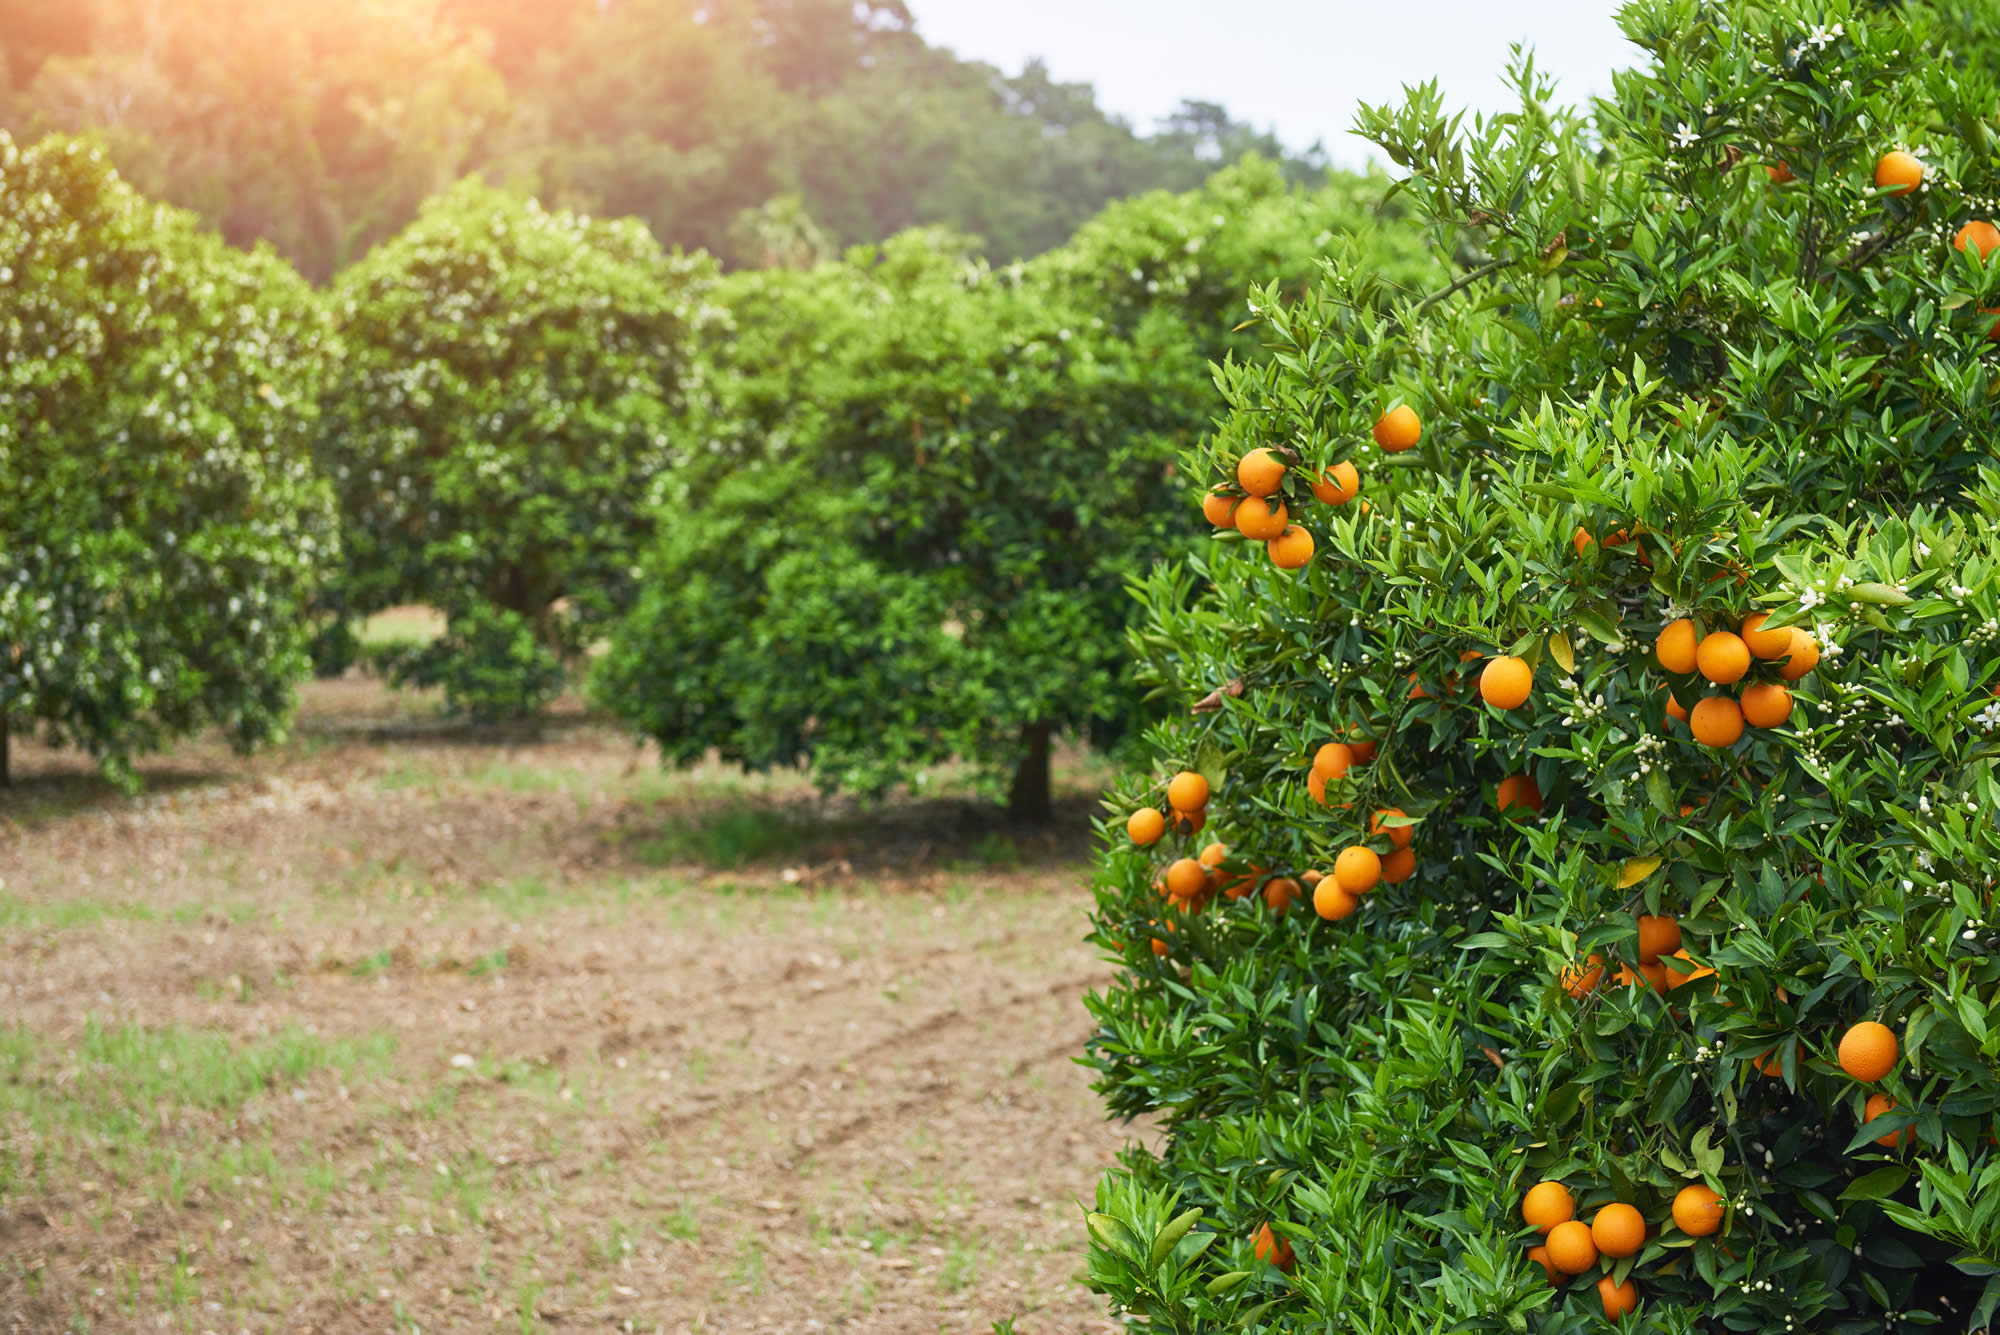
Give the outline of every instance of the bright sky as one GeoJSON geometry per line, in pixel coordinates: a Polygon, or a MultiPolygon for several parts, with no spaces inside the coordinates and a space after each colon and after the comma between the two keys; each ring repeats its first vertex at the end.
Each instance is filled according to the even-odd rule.
{"type": "Polygon", "coordinates": [[[1538,66],[1557,78],[1559,99],[1570,103],[1610,92],[1610,71],[1636,63],[1637,52],[1612,21],[1618,0],[1325,0],[906,0],[926,40],[1013,72],[1038,55],[1059,80],[1093,83],[1101,104],[1147,131],[1184,97],[1217,102],[1260,129],[1275,127],[1282,141],[1300,148],[1320,139],[1338,164],[1358,167],[1374,148],[1350,133],[1357,105],[1401,102],[1403,86],[1437,78],[1449,109],[1500,110],[1513,105],[1500,78],[1514,41],[1534,48],[1538,66]]]}

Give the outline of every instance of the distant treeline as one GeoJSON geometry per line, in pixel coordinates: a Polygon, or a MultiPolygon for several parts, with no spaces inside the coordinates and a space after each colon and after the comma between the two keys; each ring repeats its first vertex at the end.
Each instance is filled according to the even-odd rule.
{"type": "Polygon", "coordinates": [[[925,43],[902,0],[324,0],[282,6],[263,0],[0,0],[0,124],[26,143],[51,130],[100,134],[122,174],[149,195],[192,209],[237,246],[267,239],[307,277],[320,282],[411,221],[423,201],[469,175],[533,193],[552,207],[643,220],[665,245],[708,249],[733,266],[797,265],[925,223],[978,237],[994,262],[1039,253],[1060,244],[1108,201],[1157,188],[1187,190],[1250,150],[1278,162],[1293,181],[1318,180],[1325,164],[1318,148],[1295,154],[1209,103],[1189,102],[1148,135],[1103,111],[1089,85],[1057,83],[1037,64],[1014,76],[925,43]]]}

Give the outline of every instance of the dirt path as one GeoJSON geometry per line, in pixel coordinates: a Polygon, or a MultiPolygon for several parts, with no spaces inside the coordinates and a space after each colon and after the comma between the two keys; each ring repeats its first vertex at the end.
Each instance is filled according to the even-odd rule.
{"type": "Polygon", "coordinates": [[[392,700],[337,686],[311,700],[317,736],[253,763],[194,746],[157,764],[151,797],[119,800],[79,775],[75,759],[27,750],[24,787],[0,803],[0,1329],[21,1331],[978,1330],[1011,1316],[1024,1333],[1110,1329],[1101,1305],[1071,1278],[1081,1262],[1080,1199],[1129,1132],[1105,1124],[1076,1056],[1090,1027],[1079,997],[1110,977],[1082,937],[1084,799],[1055,834],[1017,840],[964,802],[869,814],[825,809],[796,787],[717,771],[664,777],[617,738],[573,727],[538,745],[347,741],[392,700]]]}

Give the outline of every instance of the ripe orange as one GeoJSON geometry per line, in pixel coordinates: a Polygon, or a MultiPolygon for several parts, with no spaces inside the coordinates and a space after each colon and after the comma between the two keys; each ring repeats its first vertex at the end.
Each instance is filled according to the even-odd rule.
{"type": "Polygon", "coordinates": [[[1898,1058],[1899,1048],[1896,1036],[1887,1026],[1874,1021],[1862,1021],[1851,1027],[1841,1038],[1838,1049],[1839,1064],[1851,1078],[1868,1084],[1880,1080],[1892,1070],[1898,1058]]]}
{"type": "Polygon", "coordinates": [[[1378,419],[1372,428],[1375,442],[1387,453],[1398,453],[1414,447],[1421,439],[1422,427],[1417,414],[1407,405],[1400,405],[1378,419]]]}
{"type": "Polygon", "coordinates": [[[1689,713],[1674,696],[1670,688],[1663,687],[1663,692],[1666,696],[1666,711],[1669,717],[1684,722],[1688,721],[1689,713]]]}
{"type": "Polygon", "coordinates": [[[1556,1225],[1549,1231],[1546,1244],[1552,1261],[1561,1270],[1570,1275],[1582,1274],[1598,1262],[1598,1252],[1589,1227],[1581,1222],[1572,1219],[1556,1225]]]}
{"type": "Polygon", "coordinates": [[[1319,773],[1309,771],[1306,781],[1309,793],[1317,805],[1327,805],[1326,786],[1326,780],[1319,773]]]}
{"type": "Polygon", "coordinates": [[[1529,1249],[1526,1255],[1529,1260],[1542,1266],[1549,1284],[1556,1285],[1567,1282],[1568,1277],[1558,1270],[1550,1258],[1546,1246],[1538,1245],[1529,1249]]]}
{"type": "Polygon", "coordinates": [[[1766,167],[1767,175],[1773,184],[1787,184],[1796,179],[1792,169],[1781,159],[1778,163],[1766,167]]]}
{"type": "Polygon", "coordinates": [[[1766,631],[1761,628],[1769,618],[1769,613],[1757,612],[1746,618],[1742,624],[1740,635],[1747,648],[1758,658],[1769,660],[1780,659],[1790,652],[1791,627],[1781,627],[1766,631]]]}
{"type": "Polygon", "coordinates": [[[1288,511],[1281,500],[1275,504],[1262,497],[1249,497],[1239,504],[1235,513],[1236,528],[1248,539],[1267,541],[1283,533],[1289,521],[1288,511]]]}
{"type": "Polygon", "coordinates": [[[1668,954],[1680,948],[1682,935],[1677,919],[1666,915],[1643,915],[1637,915],[1638,943],[1638,957],[1641,963],[1654,963],[1663,954],[1668,954]]]}
{"type": "Polygon", "coordinates": [[[1349,727],[1348,735],[1351,740],[1347,743],[1353,754],[1353,763],[1364,764],[1373,760],[1378,750],[1378,742],[1360,735],[1360,724],[1349,727]]]}
{"type": "Polygon", "coordinates": [[[1268,1262],[1281,1270],[1289,1271],[1294,1263],[1293,1251],[1287,1240],[1275,1235],[1267,1222],[1259,1226],[1253,1237],[1253,1249],[1258,1260],[1268,1262]]]}
{"type": "Polygon", "coordinates": [[[1490,660],[1482,671],[1479,681],[1480,694],[1484,701],[1495,708],[1510,710],[1518,707],[1527,700],[1533,680],[1532,670],[1522,658],[1502,654],[1490,660]]]}
{"type": "Polygon", "coordinates": [[[1892,192],[1898,196],[1905,196],[1916,190],[1924,181],[1925,171],[1921,161],[1906,151],[1897,150],[1884,154],[1875,166],[1874,179],[1877,188],[1899,187],[1892,192]]]}
{"type": "Polygon", "coordinates": [[[1351,894],[1363,894],[1374,888],[1382,877],[1382,864],[1379,855],[1365,846],[1355,845],[1342,850],[1335,862],[1334,879],[1340,888],[1351,894]]]}
{"type": "Polygon", "coordinates": [[[1603,955],[1592,952],[1582,965],[1572,965],[1565,967],[1561,976],[1561,985],[1572,998],[1581,999],[1597,988],[1602,980],[1604,969],[1603,955]]]}
{"type": "Polygon", "coordinates": [[[1769,1077],[1782,1078],[1782,1056],[1775,1048],[1753,1059],[1753,1064],[1759,1072],[1769,1077]]]}
{"type": "Polygon", "coordinates": [[[1717,685],[1732,684],[1743,677],[1749,668],[1751,655],[1744,641],[1736,634],[1726,631],[1715,631],[1701,640],[1696,653],[1696,666],[1703,676],[1717,685]]]}
{"type": "Polygon", "coordinates": [[[1656,654],[1666,671],[1678,674],[1692,673],[1696,666],[1697,637],[1694,623],[1689,618],[1679,618],[1663,628],[1656,640],[1656,654]]]}
{"type": "Polygon", "coordinates": [[[1321,746],[1315,754],[1312,766],[1312,772],[1328,782],[1344,775],[1356,759],[1353,749],[1346,743],[1330,742],[1321,746]]]}
{"type": "Polygon", "coordinates": [[[1167,793],[1170,804],[1179,811],[1192,812],[1205,807],[1210,797],[1209,783],[1202,774],[1192,771],[1181,771],[1175,775],[1168,785],[1167,793]]]}
{"type": "Polygon", "coordinates": [[[1335,878],[1328,877],[1319,881],[1313,891],[1313,907],[1320,917],[1337,922],[1350,916],[1358,909],[1360,901],[1355,895],[1340,887],[1335,878]]]}
{"type": "Polygon", "coordinates": [[[1174,834],[1181,836],[1189,836],[1200,832],[1205,825],[1206,817],[1204,809],[1187,810],[1176,807],[1172,810],[1170,824],[1174,834]]]}
{"type": "Polygon", "coordinates": [[[1133,844],[1144,846],[1153,844],[1163,836],[1166,826],[1165,816],[1156,808],[1144,808],[1131,813],[1126,827],[1133,844]]]}
{"type": "Polygon", "coordinates": [[[1268,882],[1264,888],[1264,898],[1267,906],[1276,912],[1283,913],[1301,896],[1301,890],[1298,881],[1291,878],[1281,877],[1268,882]]]}
{"type": "Polygon", "coordinates": [[[1169,897],[1179,901],[1190,901],[1207,886],[1207,869],[1197,859],[1182,857],[1168,867],[1166,874],[1166,884],[1169,897]]]}
{"type": "Polygon", "coordinates": [[[1732,745],[1741,737],[1744,726],[1743,714],[1736,701],[1726,696],[1711,696],[1698,701],[1690,713],[1689,724],[1696,740],[1705,745],[1717,748],[1726,748],[1732,745]]]}
{"type": "Polygon", "coordinates": [[[1614,1283],[1612,1277],[1607,1274],[1598,1279],[1597,1287],[1603,1311],[1607,1320],[1615,1322],[1635,1308],[1638,1301],[1638,1294],[1635,1283],[1629,1278],[1621,1284],[1614,1283]]]}
{"type": "Polygon", "coordinates": [[[1808,674],[1815,668],[1820,658],[1820,651],[1816,641],[1811,635],[1799,628],[1793,627],[1789,654],[1780,669],[1780,675],[1787,681],[1796,681],[1808,674]]]}
{"type": "Polygon", "coordinates": [[[1696,1184],[1682,1188],[1676,1195],[1671,1207],[1673,1220],[1682,1233],[1692,1237],[1711,1236],[1720,1230],[1724,1216],[1721,1199],[1717,1193],[1706,1185],[1696,1184]]]}
{"type": "Polygon", "coordinates": [[[1745,720],[1751,727],[1772,728],[1782,725],[1790,716],[1793,706],[1792,694],[1785,687],[1776,683],[1760,682],[1745,688],[1741,700],[1741,710],[1745,720]]]}
{"type": "MultiPolygon", "coordinates": [[[[1158,937],[1152,937],[1151,942],[1152,952],[1157,956],[1163,957],[1169,953],[1170,947],[1166,941],[1158,937]]],[[[1166,930],[1172,931],[1171,925],[1166,930]]]]}
{"type": "Polygon", "coordinates": [[[1664,966],[1655,962],[1641,962],[1636,973],[1629,965],[1621,965],[1618,972],[1614,977],[1614,982],[1625,987],[1638,987],[1642,981],[1654,992],[1666,991],[1666,972],[1664,966]]]}
{"type": "Polygon", "coordinates": [[[1308,869],[1300,873],[1299,878],[1302,885],[1308,888],[1316,887],[1323,878],[1323,873],[1316,869],[1308,869]]]}
{"type": "MultiPolygon", "coordinates": [[[[1864,1126],[1887,1113],[1896,1109],[1898,1105],[1886,1095],[1878,1092],[1870,1096],[1865,1104],[1864,1126]]],[[[1914,1127],[1912,1126],[1877,1137],[1874,1143],[1889,1148],[1894,1148],[1914,1140],[1914,1127]]]]}
{"type": "Polygon", "coordinates": [[[1556,1226],[1574,1218],[1574,1199],[1563,1183],[1545,1179],[1525,1193],[1521,1209],[1524,1222],[1546,1234],[1556,1226]]]}
{"type": "Polygon", "coordinates": [[[1667,985],[1669,989],[1685,986],[1705,978],[1717,976],[1717,971],[1711,967],[1696,965],[1687,951],[1682,949],[1674,952],[1669,958],[1683,962],[1679,966],[1667,964],[1662,960],[1667,985]]]}
{"type": "Polygon", "coordinates": [[[1203,516],[1217,529],[1227,529],[1235,526],[1235,514],[1241,499],[1218,491],[1211,491],[1204,499],[1202,505],[1203,516]]]}
{"type": "Polygon", "coordinates": [[[1294,570],[1301,568],[1309,562],[1315,550],[1314,540],[1310,532],[1300,526],[1288,524],[1278,536],[1267,541],[1267,553],[1274,565],[1281,569],[1294,570]]]}
{"type": "Polygon", "coordinates": [[[1635,1255],[1643,1246],[1646,1234],[1646,1224],[1640,1212],[1630,1204],[1614,1203],[1601,1208],[1591,1222],[1590,1231],[1594,1245],[1601,1254],[1615,1259],[1635,1255]]]}
{"type": "Polygon", "coordinates": [[[1239,900],[1250,894],[1255,889],[1258,878],[1262,876],[1267,869],[1259,866],[1253,866],[1244,874],[1227,881],[1223,888],[1223,894],[1233,900],[1239,900]]]}
{"type": "Polygon", "coordinates": [[[1407,814],[1400,809],[1391,807],[1377,811],[1371,819],[1370,834],[1387,834],[1395,850],[1407,849],[1411,845],[1415,827],[1410,825],[1386,826],[1385,821],[1390,818],[1403,818],[1407,814]]]}
{"type": "Polygon", "coordinates": [[[1198,859],[1202,866],[1211,870],[1217,867],[1228,857],[1228,846],[1219,842],[1212,842],[1201,850],[1198,859]]]}
{"type": "Polygon", "coordinates": [[[1250,497],[1267,497],[1280,490],[1287,468],[1269,449],[1259,448],[1248,452],[1240,458],[1236,470],[1237,482],[1250,497]]]}
{"type": "Polygon", "coordinates": [[[1324,503],[1337,506],[1346,504],[1358,494],[1360,483],[1359,471],[1352,462],[1343,461],[1328,469],[1321,477],[1310,484],[1314,497],[1324,503]]]}
{"type": "Polygon", "coordinates": [[[1418,680],[1417,675],[1414,671],[1407,675],[1410,686],[1408,694],[1409,699],[1420,699],[1429,698],[1429,694],[1418,680]]]}
{"type": "Polygon", "coordinates": [[[1964,251],[1971,247],[1975,248],[1982,260],[1988,258],[1996,248],[2000,248],[2000,228],[1989,221],[1976,220],[1967,223],[1956,233],[1953,244],[1956,249],[1964,251]]]}
{"type": "Polygon", "coordinates": [[[1271,1231],[1269,1223],[1260,1223],[1256,1228],[1256,1236],[1249,1242],[1259,1261],[1268,1261],[1283,1271],[1292,1270],[1292,1245],[1271,1231]]]}
{"type": "Polygon", "coordinates": [[[1413,848],[1398,848],[1382,859],[1382,879],[1384,883],[1392,885],[1400,884],[1410,878],[1416,870],[1416,856],[1413,848]]]}
{"type": "Polygon", "coordinates": [[[1500,780],[1496,795],[1496,809],[1502,813],[1517,805],[1529,812],[1539,813],[1543,806],[1543,799],[1538,786],[1529,775],[1512,775],[1500,780]]]}

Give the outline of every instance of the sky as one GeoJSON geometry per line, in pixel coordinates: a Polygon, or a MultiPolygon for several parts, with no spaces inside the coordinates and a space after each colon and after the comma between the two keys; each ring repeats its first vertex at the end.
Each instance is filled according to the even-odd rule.
{"type": "Polygon", "coordinates": [[[1403,86],[1437,78],[1446,94],[1446,109],[1502,110],[1514,104],[1500,78],[1514,41],[1533,46],[1539,66],[1556,78],[1559,101],[1578,101],[1610,91],[1609,71],[1636,63],[1637,53],[1612,20],[1618,0],[1154,0],[906,0],[925,39],[1013,73],[1039,55],[1059,80],[1094,84],[1100,104],[1147,132],[1184,97],[1220,103],[1234,116],[1301,148],[1319,139],[1337,164],[1357,167],[1380,154],[1350,131],[1358,105],[1401,102],[1403,86]]]}

